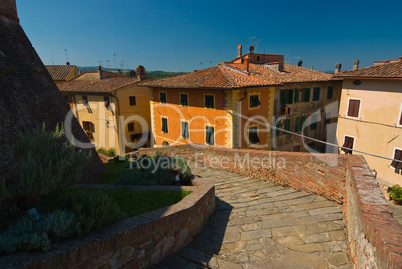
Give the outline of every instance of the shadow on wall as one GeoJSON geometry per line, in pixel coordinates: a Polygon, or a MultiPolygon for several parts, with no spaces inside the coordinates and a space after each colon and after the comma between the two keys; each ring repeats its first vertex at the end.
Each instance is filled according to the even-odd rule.
{"type": "Polygon", "coordinates": [[[200,233],[194,238],[192,242],[179,252],[170,255],[158,265],[164,268],[187,268],[195,265],[204,266],[204,267],[209,265],[212,257],[220,252],[229,220],[230,215],[233,208],[231,205],[216,197],[215,200],[216,209],[207,222],[200,233]]]}

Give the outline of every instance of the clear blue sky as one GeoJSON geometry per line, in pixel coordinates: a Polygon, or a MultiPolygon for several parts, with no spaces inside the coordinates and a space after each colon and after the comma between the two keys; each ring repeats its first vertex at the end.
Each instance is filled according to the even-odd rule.
{"type": "Polygon", "coordinates": [[[141,64],[148,70],[187,71],[209,67],[236,57],[238,44],[242,44],[245,52],[251,43],[250,37],[256,37],[259,41],[256,51],[286,55],[286,62],[295,64],[302,58],[305,67],[323,71],[334,69],[335,63],[343,63],[342,70],[352,69],[353,59],[359,59],[362,67],[372,65],[375,60],[395,59],[402,55],[402,23],[401,19],[402,1],[302,1],[298,0],[280,1],[160,0],[16,0],[21,24],[34,47],[45,64],[52,64],[50,42],[52,48],[54,64],[65,64],[66,58],[64,49],[68,49],[68,58],[71,64],[82,66],[94,66],[103,61],[102,65],[107,67],[106,60],[110,60],[109,67],[114,67],[114,52],[118,68],[124,59],[125,67],[133,68],[141,64]]]}

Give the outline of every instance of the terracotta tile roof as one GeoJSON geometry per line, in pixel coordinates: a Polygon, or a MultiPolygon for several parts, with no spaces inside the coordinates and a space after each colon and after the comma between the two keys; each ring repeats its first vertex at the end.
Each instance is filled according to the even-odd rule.
{"type": "Polygon", "coordinates": [[[69,75],[73,70],[73,69],[77,67],[74,65],[46,65],[46,67],[51,76],[54,81],[65,81],[69,75]]]}
{"type": "Polygon", "coordinates": [[[142,83],[139,85],[142,86],[168,88],[238,88],[245,87],[268,86],[279,85],[287,83],[338,80],[333,78],[333,75],[296,66],[284,64],[284,72],[275,71],[265,68],[263,64],[250,64],[248,73],[242,70],[242,64],[237,64],[228,62],[218,64],[217,66],[174,77],[142,83]]]}
{"type": "Polygon", "coordinates": [[[402,60],[401,56],[398,60],[387,62],[380,62],[372,66],[359,69],[355,70],[350,70],[341,72],[335,75],[335,77],[346,78],[350,77],[361,78],[381,78],[398,79],[402,79],[402,60]]]}
{"type": "Polygon", "coordinates": [[[133,78],[121,75],[110,73],[114,75],[111,77],[100,79],[87,79],[82,78],[85,74],[92,73],[98,73],[95,71],[88,71],[90,72],[85,72],[81,74],[72,80],[68,82],[60,84],[56,84],[61,92],[79,92],[102,93],[109,93],[131,85],[138,84],[137,78],[133,78]]]}

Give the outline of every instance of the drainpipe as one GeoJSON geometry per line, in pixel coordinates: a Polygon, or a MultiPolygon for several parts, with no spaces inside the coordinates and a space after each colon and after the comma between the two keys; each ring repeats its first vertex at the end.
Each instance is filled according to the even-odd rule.
{"type": "Polygon", "coordinates": [[[80,124],[78,110],[77,106],[76,97],[76,95],[71,92],[69,93],[73,95],[74,103],[74,108],[76,116],[77,119],[80,124]]]}
{"type": "MultiPolygon", "coordinates": [[[[238,147],[240,150],[241,146],[241,118],[242,117],[238,116],[238,147]]],[[[238,103],[238,113],[241,114],[241,101],[245,99],[246,99],[247,95],[247,90],[245,87],[244,93],[244,97],[239,100],[238,103]]]]}
{"type": "Polygon", "coordinates": [[[112,95],[116,100],[116,115],[117,129],[118,137],[119,141],[118,141],[120,149],[120,156],[125,154],[125,148],[123,143],[123,139],[121,131],[122,130],[120,118],[120,110],[119,99],[116,94],[111,93],[113,94],[112,95]]]}

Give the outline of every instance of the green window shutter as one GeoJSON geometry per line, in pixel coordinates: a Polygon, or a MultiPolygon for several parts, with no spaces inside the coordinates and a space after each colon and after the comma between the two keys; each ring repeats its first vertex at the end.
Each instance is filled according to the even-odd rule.
{"type": "Polygon", "coordinates": [[[302,126],[302,130],[304,130],[303,127],[303,123],[304,125],[307,119],[306,115],[305,117],[304,115],[302,118],[302,124],[301,122],[302,126]]]}
{"type": "MultiPolygon", "coordinates": [[[[281,132],[277,129],[276,132],[276,137],[278,137],[279,136],[281,132]]],[[[278,121],[276,125],[277,128],[280,128],[281,124],[279,123],[282,121],[278,121]]]]}
{"type": "Polygon", "coordinates": [[[310,125],[310,129],[314,130],[317,129],[317,114],[312,114],[310,118],[311,122],[310,125]]]}
{"type": "Polygon", "coordinates": [[[305,90],[304,88],[304,102],[309,102],[310,100],[310,88],[306,88],[305,90]]]}
{"type": "Polygon", "coordinates": [[[320,96],[320,87],[314,87],[313,90],[313,101],[318,101],[320,96]]]}
{"type": "Polygon", "coordinates": [[[300,132],[301,128],[300,127],[300,117],[296,117],[295,122],[295,132],[300,132]]]}
{"type": "Polygon", "coordinates": [[[288,119],[286,121],[286,130],[290,131],[290,125],[291,121],[292,120],[288,119]]]}
{"type": "Polygon", "coordinates": [[[299,89],[295,89],[294,96],[294,103],[297,103],[298,102],[299,94],[299,89]]]}
{"type": "Polygon", "coordinates": [[[282,105],[286,105],[286,90],[281,90],[280,95],[280,104],[282,105]]]}
{"type": "Polygon", "coordinates": [[[293,89],[289,90],[288,89],[287,98],[287,104],[292,104],[293,102],[293,89]]]}

